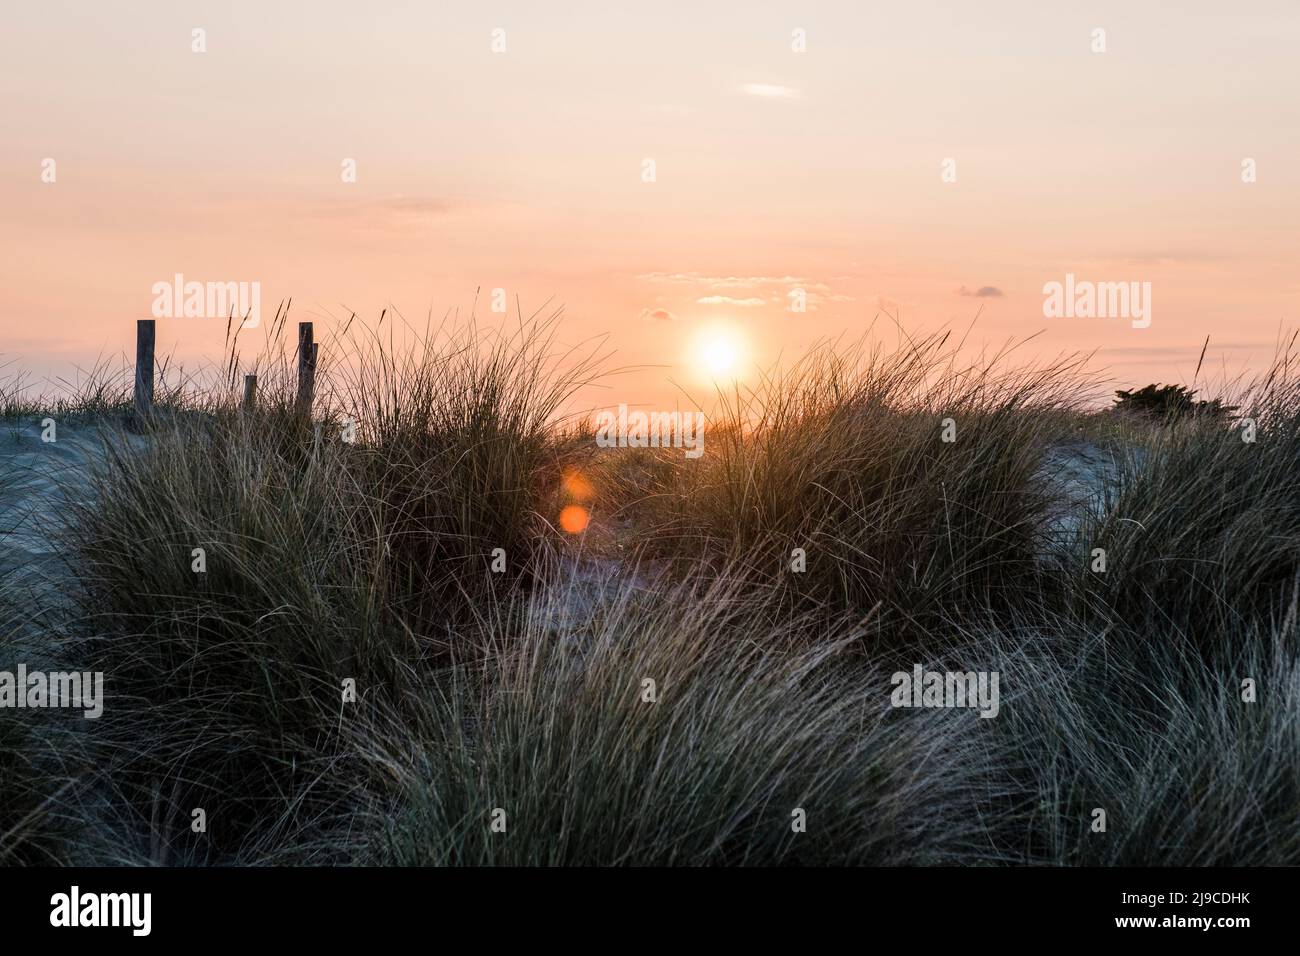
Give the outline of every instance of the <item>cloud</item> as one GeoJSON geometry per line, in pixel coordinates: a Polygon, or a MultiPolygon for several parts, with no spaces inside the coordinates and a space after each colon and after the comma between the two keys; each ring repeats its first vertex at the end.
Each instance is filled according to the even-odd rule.
{"type": "Polygon", "coordinates": [[[975,290],[969,290],[963,284],[957,293],[962,296],[985,298],[990,298],[1003,297],[1003,293],[1001,289],[993,286],[982,286],[975,290]]]}
{"type": "Polygon", "coordinates": [[[833,291],[827,283],[793,275],[710,275],[694,272],[656,272],[637,275],[637,279],[666,285],[696,287],[690,292],[697,296],[695,304],[719,304],[737,307],[757,307],[765,304],[788,305],[790,294],[796,290],[803,290],[807,312],[816,311],[819,304],[854,302],[853,296],[833,291]]]}
{"type": "Polygon", "coordinates": [[[676,317],[670,311],[663,309],[655,309],[643,308],[640,314],[640,318],[644,320],[665,321],[674,321],[676,317]]]}
{"type": "Polygon", "coordinates": [[[727,305],[743,307],[756,307],[766,304],[766,300],[760,297],[738,298],[720,295],[710,295],[696,299],[697,304],[712,305],[727,305]]]}
{"type": "Polygon", "coordinates": [[[740,87],[741,92],[747,95],[765,98],[778,99],[790,99],[799,97],[799,92],[793,88],[780,85],[756,83],[747,83],[740,87]]]}

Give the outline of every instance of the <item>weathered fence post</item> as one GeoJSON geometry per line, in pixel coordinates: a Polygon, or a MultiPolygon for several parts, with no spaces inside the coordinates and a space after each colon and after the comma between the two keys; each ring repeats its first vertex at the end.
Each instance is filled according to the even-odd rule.
{"type": "Polygon", "coordinates": [[[152,412],[154,393],[154,364],[156,331],[154,319],[137,320],[137,334],[134,391],[134,408],[138,419],[146,418],[152,412]]]}
{"type": "Polygon", "coordinates": [[[317,353],[316,345],[313,340],[313,322],[299,322],[298,370],[298,409],[310,415],[314,394],[314,382],[317,353]]]}
{"type": "Polygon", "coordinates": [[[257,378],[256,374],[248,374],[244,377],[243,408],[246,411],[251,411],[255,408],[256,398],[257,378]]]}

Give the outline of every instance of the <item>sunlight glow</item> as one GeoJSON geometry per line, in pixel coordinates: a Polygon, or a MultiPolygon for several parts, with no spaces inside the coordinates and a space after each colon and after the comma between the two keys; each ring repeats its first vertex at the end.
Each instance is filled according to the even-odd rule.
{"type": "Polygon", "coordinates": [[[701,331],[694,341],[691,356],[692,364],[708,381],[717,382],[731,381],[741,376],[748,349],[744,335],[733,328],[723,325],[712,325],[701,331]]]}

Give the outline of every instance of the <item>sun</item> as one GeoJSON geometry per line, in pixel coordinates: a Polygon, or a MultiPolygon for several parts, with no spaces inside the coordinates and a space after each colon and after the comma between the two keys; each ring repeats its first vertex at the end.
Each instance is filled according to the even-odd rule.
{"type": "Polygon", "coordinates": [[[747,344],[743,334],[730,326],[720,325],[711,325],[702,330],[694,339],[691,350],[691,362],[705,379],[713,382],[734,380],[740,377],[747,352],[747,344]]]}

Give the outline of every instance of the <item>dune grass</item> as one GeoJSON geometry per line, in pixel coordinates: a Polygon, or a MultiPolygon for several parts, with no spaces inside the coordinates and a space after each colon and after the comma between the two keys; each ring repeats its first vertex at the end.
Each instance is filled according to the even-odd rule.
{"type": "Polygon", "coordinates": [[[61,517],[70,599],[50,653],[106,675],[105,717],[54,731],[0,709],[0,760],[8,804],[0,815],[0,862],[356,863],[454,865],[801,864],[1292,864],[1300,862],[1300,671],[1296,602],[1298,395],[1285,355],[1270,375],[1226,398],[1255,420],[1256,441],[1242,442],[1240,425],[1194,419],[1174,425],[1105,425],[1083,411],[1079,360],[1019,368],[1006,353],[970,364],[940,335],[895,349],[831,344],[723,399],[709,420],[705,451],[595,448],[590,426],[564,417],[576,389],[602,371],[597,353],[558,348],[551,315],[492,334],[452,322],[398,351],[380,328],[347,331],[329,343],[311,416],[297,405],[289,355],[259,358],[260,408],[239,409],[239,347],[213,376],[182,380],[146,429],[111,431],[85,493],[61,517]],[[1120,460],[1064,545],[1044,531],[1060,494],[1042,468],[1050,448],[1104,431],[1120,460]],[[1003,701],[991,720],[969,709],[891,709],[891,673],[912,668],[1000,673],[1003,701]],[[557,530],[559,508],[578,496],[591,511],[584,534],[557,530]],[[1093,571],[1093,549],[1106,550],[1106,570],[1093,571]]]}
{"type": "Polygon", "coordinates": [[[1146,430],[1142,441],[1121,459],[1121,471],[1102,510],[1089,515],[1080,528],[1080,548],[1105,550],[1106,574],[1083,572],[1078,577],[1082,597],[1095,600],[1113,617],[1176,635],[1210,657],[1236,653],[1240,648],[1224,646],[1223,633],[1242,633],[1254,622],[1282,615],[1300,563],[1300,385],[1286,369],[1294,367],[1294,358],[1284,355],[1270,374],[1242,390],[1238,422],[1226,426],[1216,415],[1194,415],[1175,425],[1146,430]]]}
{"type": "Polygon", "coordinates": [[[962,364],[946,335],[933,335],[890,351],[878,345],[824,343],[786,370],[775,371],[750,389],[722,395],[701,460],[681,462],[666,490],[650,499],[659,514],[648,532],[664,553],[728,565],[742,564],[784,593],[795,607],[825,601],[864,612],[878,610],[881,629],[899,635],[930,627],[947,617],[986,614],[1022,605],[1044,581],[1040,569],[1041,531],[1051,499],[1037,473],[1047,444],[1059,436],[1083,397],[1078,359],[1067,358],[1046,367],[1004,368],[1006,355],[962,364]]]}
{"type": "Polygon", "coordinates": [[[1300,859],[1300,829],[1294,821],[1300,798],[1300,661],[1298,655],[1294,595],[1285,620],[1217,633],[1219,642],[1238,651],[1232,664],[1211,665],[1189,649],[1173,630],[1088,630],[1084,624],[1064,625],[1031,641],[985,636],[984,643],[998,648],[1005,682],[1021,691],[1005,703],[995,727],[1007,765],[1015,768],[1016,790],[1026,796],[1023,819],[1009,829],[1030,861],[1069,866],[1294,866],[1300,859]],[[1246,679],[1255,686],[1253,702],[1244,701],[1246,679]],[[1104,832],[1099,830],[1098,810],[1104,812],[1104,832]]]}
{"type": "Polygon", "coordinates": [[[439,704],[422,709],[417,737],[404,719],[369,745],[374,777],[395,791],[372,827],[376,837],[364,859],[406,865],[621,865],[949,863],[973,860],[981,841],[980,814],[995,787],[996,761],[970,758],[983,752],[975,720],[952,721],[925,714],[892,714],[883,703],[887,678],[841,659],[856,637],[853,627],[815,618],[776,620],[727,576],[702,585],[681,584],[648,594],[624,583],[557,641],[547,624],[558,614],[556,594],[532,603],[519,631],[502,635],[497,622],[483,621],[490,657],[450,673],[439,704]]]}

